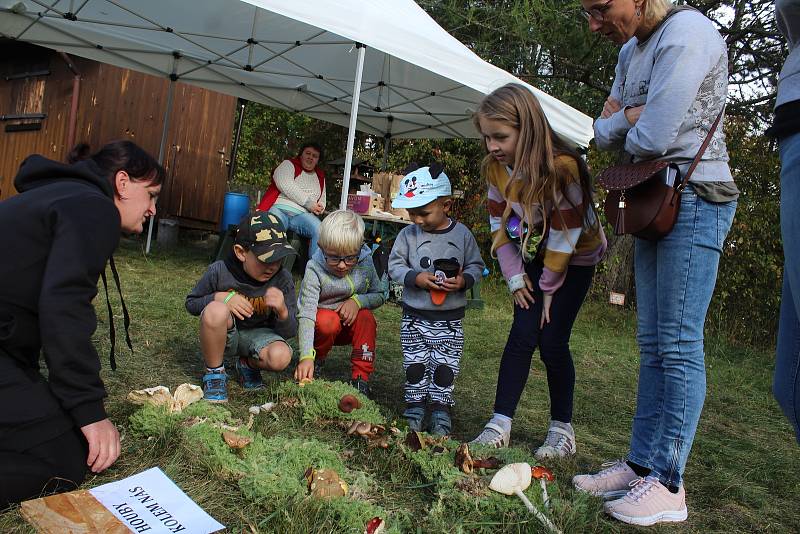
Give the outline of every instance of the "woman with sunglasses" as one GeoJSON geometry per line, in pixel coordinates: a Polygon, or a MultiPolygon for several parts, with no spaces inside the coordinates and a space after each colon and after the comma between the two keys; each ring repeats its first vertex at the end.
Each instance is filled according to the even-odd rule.
{"type": "Polygon", "coordinates": [[[368,380],[374,369],[376,322],[371,310],[381,306],[385,299],[380,279],[374,267],[370,247],[364,244],[364,223],[360,216],[351,211],[339,210],[327,216],[320,226],[319,247],[307,264],[298,299],[298,317],[300,361],[294,374],[297,380],[312,379],[321,369],[327,355],[334,345],[351,345],[351,384],[366,396],[370,394],[368,380]]]}
{"type": "MultiPolygon", "coordinates": [[[[605,512],[622,521],[640,526],[687,519],[683,475],[702,409],[706,391],[703,326],[715,284],[720,255],[735,212],[738,193],[729,169],[724,135],[721,121],[682,195],[678,220],[671,232],[659,241],[635,240],[635,265],[640,361],[637,403],[628,455],[594,475],[578,475],[572,480],[577,488],[612,500],[605,504],[605,512]]],[[[580,0],[590,30],[621,46],[613,88],[594,127],[597,147],[618,152],[628,161],[671,160],[685,173],[724,106],[727,92],[727,52],[725,43],[711,21],[691,7],[674,7],[668,0],[580,0]]]]}

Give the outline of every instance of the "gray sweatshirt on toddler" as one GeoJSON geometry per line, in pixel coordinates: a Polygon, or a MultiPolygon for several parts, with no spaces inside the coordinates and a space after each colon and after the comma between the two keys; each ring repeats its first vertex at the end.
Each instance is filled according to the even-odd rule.
{"type": "Polygon", "coordinates": [[[392,249],[389,260],[389,274],[392,280],[404,284],[402,302],[404,314],[428,320],[456,320],[464,317],[466,304],[466,291],[482,278],[484,266],[476,240],[467,227],[452,220],[450,225],[444,230],[429,232],[422,230],[420,226],[413,224],[406,227],[398,234],[392,249]],[[466,286],[462,291],[448,292],[444,304],[436,305],[432,302],[430,291],[417,287],[415,281],[418,274],[425,271],[434,273],[433,262],[437,259],[449,259],[454,257],[462,267],[466,286]]]}

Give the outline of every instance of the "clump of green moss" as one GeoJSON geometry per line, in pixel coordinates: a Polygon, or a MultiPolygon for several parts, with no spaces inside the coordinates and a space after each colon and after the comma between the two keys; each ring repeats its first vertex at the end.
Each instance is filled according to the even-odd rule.
{"type": "Polygon", "coordinates": [[[130,429],[133,433],[147,437],[162,438],[172,435],[175,431],[179,422],[178,414],[172,414],[163,406],[144,405],[129,417],[130,429]]]}
{"type": "Polygon", "coordinates": [[[362,421],[377,424],[384,424],[386,419],[381,413],[377,404],[360,393],[353,387],[342,382],[334,382],[317,379],[301,388],[298,384],[291,382],[284,382],[277,389],[278,398],[285,398],[294,397],[300,400],[303,411],[303,420],[307,422],[336,420],[351,421],[362,421]],[[361,407],[349,413],[342,412],[337,406],[343,395],[355,395],[361,403],[361,407]]]}

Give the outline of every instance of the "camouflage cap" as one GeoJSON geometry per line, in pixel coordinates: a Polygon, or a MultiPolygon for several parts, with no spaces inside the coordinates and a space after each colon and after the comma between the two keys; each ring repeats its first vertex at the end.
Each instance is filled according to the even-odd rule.
{"type": "Polygon", "coordinates": [[[288,243],[286,232],[280,220],[274,215],[260,211],[246,216],[240,221],[236,236],[235,243],[243,246],[252,252],[262,262],[268,263],[280,260],[290,254],[298,254],[288,243]]]}

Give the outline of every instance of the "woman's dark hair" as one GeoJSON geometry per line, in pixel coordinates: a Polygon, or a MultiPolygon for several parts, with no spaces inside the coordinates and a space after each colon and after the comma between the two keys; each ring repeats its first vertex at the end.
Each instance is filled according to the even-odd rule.
{"type": "Polygon", "coordinates": [[[297,153],[296,157],[299,159],[303,152],[307,148],[312,148],[320,154],[319,158],[319,162],[322,163],[324,154],[322,146],[318,143],[313,141],[307,141],[302,144],[297,153]]]}
{"type": "Polygon", "coordinates": [[[67,158],[70,164],[89,159],[93,161],[108,178],[116,190],[114,177],[118,171],[125,170],[133,182],[147,182],[151,185],[161,185],[165,178],[165,172],[162,166],[146,151],[131,141],[125,140],[118,140],[106,144],[98,151],[92,154],[88,143],[79,143],[71,150],[67,158]]]}

